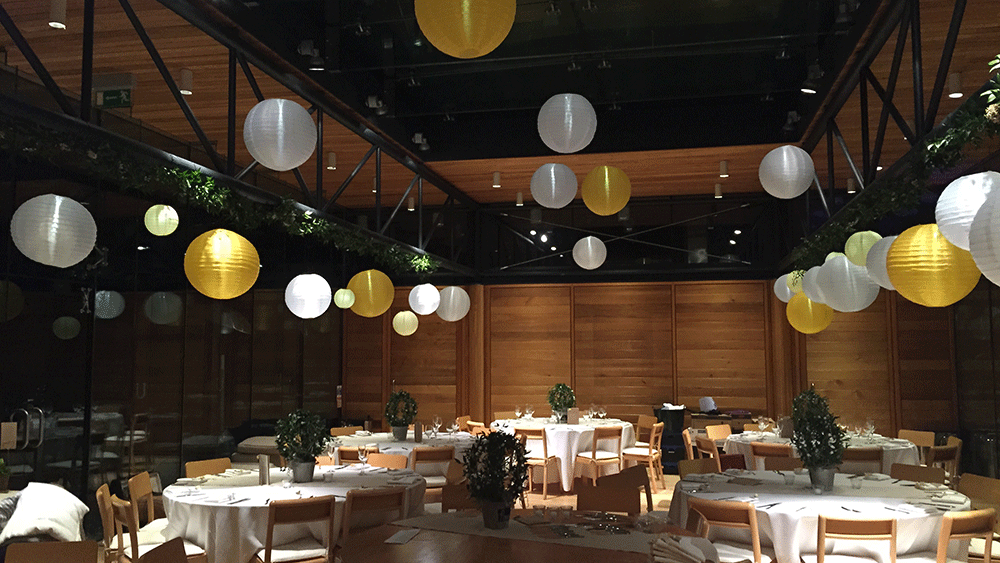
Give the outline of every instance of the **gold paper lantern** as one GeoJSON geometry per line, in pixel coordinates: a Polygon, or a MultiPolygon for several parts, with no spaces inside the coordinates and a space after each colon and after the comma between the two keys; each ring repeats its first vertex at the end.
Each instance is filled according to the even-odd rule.
{"type": "Polygon", "coordinates": [[[873,231],[861,231],[853,234],[849,237],[845,244],[845,254],[850,261],[856,265],[861,266],[866,266],[867,262],[867,255],[870,249],[876,242],[882,238],[879,234],[873,231]]]}
{"type": "Polygon", "coordinates": [[[418,25],[421,31],[435,48],[455,58],[466,59],[479,57],[489,53],[502,43],[510,31],[515,18],[516,0],[415,0],[414,9],[418,25]]]}
{"type": "Polygon", "coordinates": [[[159,236],[166,236],[172,234],[176,229],[179,223],[179,217],[177,211],[169,205],[158,204],[150,207],[144,215],[144,223],[148,231],[154,235],[159,236]]]}
{"type": "Polygon", "coordinates": [[[798,331],[805,334],[815,334],[827,328],[832,321],[834,312],[829,306],[811,301],[804,293],[795,293],[789,301],[786,307],[786,316],[790,324],[798,331]]]}
{"type": "Polygon", "coordinates": [[[260,265],[259,255],[253,245],[239,234],[223,229],[214,229],[203,234],[192,241],[187,250],[184,259],[184,268],[187,278],[197,291],[213,299],[230,299],[240,296],[251,288],[259,275],[260,265]]]}
{"type": "Polygon", "coordinates": [[[359,273],[352,277],[347,286],[355,294],[355,301],[351,308],[358,315],[369,318],[378,316],[386,312],[391,305],[394,297],[394,288],[390,279],[383,273],[377,270],[371,269],[359,273]]]}
{"type": "Polygon", "coordinates": [[[621,170],[612,166],[598,166],[589,173],[584,180],[581,191],[585,205],[597,215],[606,216],[615,214],[622,210],[628,202],[631,194],[631,186],[627,175],[621,170]]]}
{"type": "Polygon", "coordinates": [[[414,312],[410,311],[400,311],[393,317],[392,325],[395,332],[402,336],[410,336],[416,332],[419,323],[418,318],[414,312]]]}
{"type": "Polygon", "coordinates": [[[936,224],[924,224],[908,229],[898,236],[889,249],[886,259],[886,267],[890,281],[900,295],[913,302],[928,307],[943,307],[955,303],[968,295],[977,284],[980,277],[980,272],[970,252],[953,245],[943,235],[936,224]]]}
{"type": "Polygon", "coordinates": [[[355,302],[355,293],[349,289],[341,288],[336,291],[334,295],[334,302],[337,307],[341,309],[346,309],[352,307],[355,302]]]}

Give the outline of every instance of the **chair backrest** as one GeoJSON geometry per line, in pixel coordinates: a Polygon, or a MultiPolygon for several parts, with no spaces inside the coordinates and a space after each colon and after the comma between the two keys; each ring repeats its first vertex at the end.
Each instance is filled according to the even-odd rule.
{"type": "Polygon", "coordinates": [[[7,546],[5,563],[19,563],[80,562],[93,563],[97,561],[98,555],[98,543],[94,541],[80,541],[76,542],[56,541],[44,541],[40,542],[13,543],[7,546]]]}
{"type": "Polygon", "coordinates": [[[689,429],[684,429],[682,432],[682,437],[685,448],[686,459],[690,460],[695,459],[693,444],[691,436],[689,429]]]}
{"type": "Polygon", "coordinates": [[[467,482],[446,484],[442,489],[441,512],[445,513],[451,510],[458,510],[479,508],[479,502],[472,498],[467,486],[467,482]]]}
{"type": "Polygon", "coordinates": [[[111,500],[111,493],[107,484],[102,484],[97,490],[95,494],[103,530],[103,546],[106,552],[110,552],[113,544],[113,537],[115,533],[115,522],[111,500]]]}
{"type": "Polygon", "coordinates": [[[650,415],[639,415],[635,430],[636,437],[637,441],[649,441],[648,436],[652,429],[652,426],[657,423],[657,417],[650,415]]]}
{"type": "Polygon", "coordinates": [[[641,488],[644,492],[646,499],[647,511],[653,511],[654,509],[650,482],[646,467],[640,464],[638,464],[623,469],[617,473],[604,476],[598,477],[596,483],[598,487],[605,486],[610,486],[624,489],[633,488],[637,489],[641,488]]]}
{"type": "Polygon", "coordinates": [[[931,447],[935,445],[935,436],[934,432],[902,429],[898,431],[898,438],[908,440],[912,442],[917,446],[923,448],[931,447]]]}
{"type": "Polygon", "coordinates": [[[536,440],[541,442],[541,451],[532,450],[526,452],[527,459],[548,459],[549,455],[547,449],[547,441],[544,429],[536,427],[528,428],[522,428],[514,427],[515,435],[521,436],[526,440],[536,440]]]}
{"type": "MultiPolygon", "coordinates": [[[[274,526],[280,524],[293,524],[326,521],[328,527],[326,537],[329,538],[326,559],[327,563],[333,563],[337,543],[331,540],[336,536],[335,523],[335,506],[336,500],[333,495],[319,497],[273,501],[269,504],[267,532],[264,549],[263,563],[271,563],[274,534],[274,526]]],[[[345,519],[347,514],[345,510],[345,519]]]]}
{"type": "Polygon", "coordinates": [[[882,449],[877,447],[849,447],[844,449],[842,457],[843,461],[868,461],[881,462],[882,458],[882,449]]]}
{"type": "Polygon", "coordinates": [[[351,528],[352,515],[359,512],[371,512],[375,511],[382,512],[398,512],[398,518],[404,518],[408,511],[406,489],[402,487],[393,487],[391,488],[363,489],[356,489],[348,491],[344,507],[341,537],[347,537],[351,528]]]}
{"type": "Polygon", "coordinates": [[[958,491],[972,499],[983,501],[993,504],[1000,504],[1000,479],[992,478],[969,473],[964,473],[961,478],[958,485],[958,491]]]}
{"type": "Polygon", "coordinates": [[[948,436],[945,445],[950,446],[957,446],[958,453],[957,454],[955,463],[956,469],[955,473],[960,475],[961,471],[961,461],[963,445],[963,440],[955,436],[948,436]]]}
{"type": "Polygon", "coordinates": [[[128,481],[129,498],[133,505],[134,510],[136,510],[136,521],[143,522],[138,512],[141,504],[145,504],[147,515],[147,523],[155,519],[152,484],[149,473],[144,471],[130,478],[128,481]]]}
{"type": "MultiPolygon", "coordinates": [[[[342,446],[338,448],[338,453],[341,464],[349,464],[360,463],[359,452],[359,446],[342,446]]],[[[377,445],[368,446],[368,454],[380,453],[377,445]]]]}
{"type": "Polygon", "coordinates": [[[585,482],[579,482],[576,487],[577,491],[577,511],[586,511],[619,512],[637,516],[641,511],[640,497],[638,489],[633,487],[620,487],[612,485],[595,486],[585,482]]]}
{"type": "Polygon", "coordinates": [[[137,561],[139,557],[138,550],[139,543],[137,533],[139,526],[131,503],[123,500],[112,494],[111,499],[112,512],[114,516],[115,527],[118,540],[117,542],[119,559],[122,556],[127,557],[132,561],[137,561]],[[128,544],[130,553],[124,553],[120,546],[124,546],[123,539],[124,533],[129,534],[129,540],[128,544]],[[127,533],[122,530],[127,528],[127,533]]]}
{"type": "Polygon", "coordinates": [[[696,459],[682,460],[678,461],[678,472],[681,479],[690,474],[695,474],[714,473],[719,472],[718,461],[714,458],[705,457],[696,459]]]}
{"type": "Polygon", "coordinates": [[[703,436],[698,435],[695,440],[695,445],[697,450],[703,458],[711,458],[715,460],[715,472],[721,472],[721,466],[718,451],[713,441],[703,436]]]}
{"type": "Polygon", "coordinates": [[[934,446],[927,449],[926,458],[926,466],[938,466],[944,469],[949,477],[955,477],[958,470],[959,445],[951,445],[949,446],[934,446]]]}
{"type": "Polygon", "coordinates": [[[792,448],[790,444],[765,443],[761,442],[751,442],[751,450],[754,460],[755,470],[764,468],[758,458],[785,458],[792,457],[792,448]]]}
{"type": "Polygon", "coordinates": [[[184,540],[181,538],[174,538],[154,548],[143,555],[139,558],[138,563],[186,563],[187,559],[184,547],[184,540]]]}
{"type": "Polygon", "coordinates": [[[455,459],[449,461],[445,476],[446,476],[446,484],[457,484],[462,482],[465,480],[464,471],[464,464],[455,459]]]}
{"type": "Polygon", "coordinates": [[[207,460],[193,461],[185,463],[185,475],[189,478],[199,477],[205,475],[222,473],[232,467],[230,458],[217,458],[207,460]]]}
{"type": "Polygon", "coordinates": [[[330,427],[330,436],[343,436],[352,435],[359,431],[363,430],[363,426],[348,426],[344,427],[330,427]]]}
{"type": "MultiPolygon", "coordinates": [[[[749,531],[754,557],[754,563],[760,563],[761,559],[760,539],[757,524],[756,511],[753,505],[745,502],[723,501],[689,497],[688,500],[689,519],[694,515],[701,518],[704,525],[701,528],[703,537],[709,537],[712,527],[735,528],[749,531]]],[[[689,523],[689,530],[693,526],[689,523]]]]}
{"type": "Polygon", "coordinates": [[[470,421],[466,421],[467,428],[470,433],[475,436],[483,434],[488,434],[489,430],[484,423],[468,420],[470,421]]]}
{"type": "Polygon", "coordinates": [[[493,420],[510,420],[518,418],[514,411],[495,411],[493,414],[493,420]]]}
{"type": "Polygon", "coordinates": [[[409,460],[411,469],[416,470],[418,465],[424,463],[446,463],[455,459],[454,446],[437,446],[435,447],[416,447],[411,451],[409,460]]]}
{"type": "Polygon", "coordinates": [[[763,469],[767,470],[776,471],[794,470],[803,467],[801,458],[791,457],[767,457],[762,460],[763,464],[763,469]]]}
{"type": "MultiPolygon", "coordinates": [[[[939,536],[936,555],[937,563],[946,563],[948,559],[948,548],[951,540],[959,540],[977,538],[983,539],[986,546],[990,546],[993,540],[994,528],[996,524],[996,511],[993,507],[984,509],[959,512],[948,512],[943,516],[939,536]]],[[[986,547],[983,558],[984,563],[991,563],[992,548],[986,547]]]]}
{"type": "Polygon", "coordinates": [[[652,456],[660,450],[663,431],[665,426],[663,422],[658,422],[653,425],[650,432],[649,441],[649,455],[652,456]]]}
{"type": "Polygon", "coordinates": [[[368,457],[367,463],[374,467],[381,467],[391,469],[405,469],[408,465],[408,459],[406,455],[396,454],[371,453],[368,457]]]}
{"type": "Polygon", "coordinates": [[[718,440],[726,438],[732,434],[732,427],[728,424],[721,424],[717,425],[709,425],[705,427],[705,433],[710,440],[718,440]]]}
{"type": "Polygon", "coordinates": [[[620,459],[622,455],[622,450],[623,426],[599,426],[594,428],[594,433],[591,448],[591,455],[592,459],[597,460],[597,452],[601,451],[617,453],[620,459]],[[600,440],[613,440],[615,443],[614,449],[610,450],[600,448],[600,440]]]}
{"type": "Polygon", "coordinates": [[[468,424],[472,417],[468,415],[456,417],[456,421],[458,424],[460,431],[469,431],[468,424]]]}
{"type": "MultiPolygon", "coordinates": [[[[743,428],[743,432],[761,431],[759,424],[754,422],[749,423],[744,423],[743,428]]],[[[774,427],[774,423],[770,422],[764,427],[763,431],[773,432],[775,428],[774,427]]]]}
{"type": "Polygon", "coordinates": [[[889,541],[889,552],[890,563],[896,563],[896,540],[897,524],[895,519],[843,519],[819,514],[817,548],[817,563],[824,563],[825,557],[826,539],[873,540],[889,541]]]}
{"type": "Polygon", "coordinates": [[[945,470],[939,467],[928,467],[894,463],[891,468],[890,475],[893,479],[909,480],[912,481],[945,484],[945,470]]]}

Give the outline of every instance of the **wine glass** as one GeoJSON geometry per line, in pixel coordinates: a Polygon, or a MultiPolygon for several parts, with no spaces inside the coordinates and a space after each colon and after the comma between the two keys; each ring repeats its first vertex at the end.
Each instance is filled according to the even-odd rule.
{"type": "Polygon", "coordinates": [[[435,415],[433,419],[433,428],[434,436],[436,437],[440,428],[442,424],[442,420],[440,416],[436,415],[435,415]]]}
{"type": "Polygon", "coordinates": [[[534,409],[530,404],[524,406],[524,413],[526,418],[533,418],[534,409]]]}
{"type": "Polygon", "coordinates": [[[864,429],[866,437],[871,441],[873,438],[875,427],[873,420],[869,418],[866,421],[864,429]]]}
{"type": "Polygon", "coordinates": [[[599,417],[599,418],[603,419],[605,418],[607,413],[606,408],[602,405],[598,407],[597,413],[599,417]]]}
{"type": "Polygon", "coordinates": [[[369,450],[369,445],[363,445],[359,446],[358,453],[358,457],[361,463],[361,472],[363,472],[368,458],[369,450]]]}
{"type": "Polygon", "coordinates": [[[457,419],[452,422],[448,429],[449,433],[453,435],[453,434],[459,430],[460,426],[457,419]]]}
{"type": "Polygon", "coordinates": [[[331,437],[327,438],[326,443],[326,453],[328,457],[333,458],[337,446],[337,442],[335,438],[331,436],[331,437]]]}
{"type": "Polygon", "coordinates": [[[522,410],[521,405],[516,405],[514,409],[514,413],[516,418],[520,419],[522,415],[522,410]]]}

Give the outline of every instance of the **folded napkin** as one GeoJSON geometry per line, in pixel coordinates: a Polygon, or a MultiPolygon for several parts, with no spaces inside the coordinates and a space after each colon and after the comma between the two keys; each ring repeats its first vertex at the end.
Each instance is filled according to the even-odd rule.
{"type": "Polygon", "coordinates": [[[671,535],[664,535],[656,539],[651,545],[651,555],[654,562],[659,563],[703,563],[707,561],[718,562],[718,554],[712,543],[703,538],[687,537],[682,537],[671,535]]]}
{"type": "Polygon", "coordinates": [[[688,474],[681,480],[686,481],[703,483],[707,483],[713,480],[712,475],[714,474],[688,474]]]}
{"type": "Polygon", "coordinates": [[[887,480],[891,478],[889,475],[878,473],[865,473],[864,479],[868,480],[881,481],[887,480]]]}
{"type": "Polygon", "coordinates": [[[197,485],[205,483],[205,478],[201,477],[195,478],[178,478],[174,484],[187,486],[192,485],[197,485]]]}
{"type": "Polygon", "coordinates": [[[423,478],[417,475],[410,476],[394,476],[386,482],[391,485],[412,485],[417,483],[423,478]]]}
{"type": "Polygon", "coordinates": [[[933,483],[919,482],[915,484],[915,488],[919,490],[930,491],[946,491],[950,489],[946,485],[938,483],[933,483]]]}
{"type": "Polygon", "coordinates": [[[373,434],[369,431],[360,430],[356,431],[355,431],[354,435],[357,436],[370,436],[373,434]]]}
{"type": "Polygon", "coordinates": [[[937,496],[933,497],[933,502],[941,502],[949,504],[964,504],[968,498],[964,495],[956,492],[945,492],[937,496]]]}

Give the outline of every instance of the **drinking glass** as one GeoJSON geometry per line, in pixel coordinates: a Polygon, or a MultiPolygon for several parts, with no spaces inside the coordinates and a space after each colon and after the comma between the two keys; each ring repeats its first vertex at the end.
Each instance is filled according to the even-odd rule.
{"type": "Polygon", "coordinates": [[[607,412],[604,406],[602,405],[598,407],[598,409],[597,413],[600,418],[603,419],[606,417],[607,412]]]}
{"type": "Polygon", "coordinates": [[[761,416],[762,417],[758,417],[757,422],[759,430],[762,434],[765,431],[768,425],[768,421],[765,417],[761,416]]]}
{"type": "Polygon", "coordinates": [[[875,427],[873,420],[869,418],[866,421],[864,431],[865,429],[865,434],[867,438],[872,439],[875,427]]]}
{"type": "Polygon", "coordinates": [[[521,418],[522,413],[522,409],[520,405],[516,405],[514,410],[515,416],[517,419],[521,418]]]}
{"type": "Polygon", "coordinates": [[[450,434],[454,435],[455,431],[456,433],[460,427],[459,422],[458,424],[457,418],[449,427],[448,429],[450,434]]]}
{"type": "Polygon", "coordinates": [[[359,446],[358,453],[359,460],[361,461],[361,472],[363,472],[368,458],[369,451],[369,447],[367,445],[359,446]]]}
{"type": "Polygon", "coordinates": [[[436,437],[442,424],[442,420],[440,416],[435,415],[433,419],[433,432],[436,437]]]}
{"type": "Polygon", "coordinates": [[[534,408],[530,405],[525,405],[524,409],[525,417],[528,418],[533,418],[534,408]]]}
{"type": "Polygon", "coordinates": [[[335,438],[331,436],[331,437],[327,438],[326,443],[326,452],[328,457],[333,458],[337,444],[335,438]]]}
{"type": "Polygon", "coordinates": [[[592,403],[591,404],[588,410],[588,417],[589,419],[593,419],[596,415],[598,410],[596,404],[592,403]]]}

